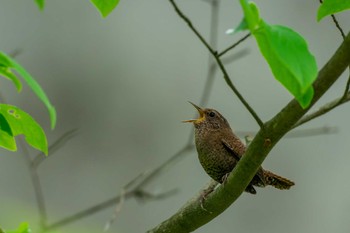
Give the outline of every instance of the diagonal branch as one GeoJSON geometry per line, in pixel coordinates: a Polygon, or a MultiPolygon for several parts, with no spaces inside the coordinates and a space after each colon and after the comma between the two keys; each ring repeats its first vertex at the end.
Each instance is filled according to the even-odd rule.
{"type": "Polygon", "coordinates": [[[208,44],[204,38],[194,26],[190,19],[181,11],[177,5],[174,0],[169,0],[177,14],[186,22],[189,27],[209,51],[213,56],[223,74],[225,80],[228,85],[235,94],[250,113],[256,121],[260,127],[261,128],[262,128],[264,124],[252,107],[247,102],[242,95],[235,86],[230,79],[228,74],[217,52],[208,44]]]}
{"type": "Polygon", "coordinates": [[[264,125],[264,128],[259,131],[247,149],[245,154],[228,178],[224,186],[220,186],[212,194],[208,196],[204,204],[204,208],[201,208],[199,201],[194,199],[185,204],[180,210],[171,217],[147,232],[175,232],[179,233],[186,232],[191,232],[210,221],[220,214],[232,204],[242,193],[251,180],[266,157],[271,150],[284,135],[293,128],[296,123],[319,99],[332,85],[344,71],[350,63],[350,32],[341,45],[325,66],[321,69],[316,80],[313,85],[315,92],[311,105],[306,109],[302,109],[295,99],[290,102],[273,118],[264,125]]]}
{"type": "Polygon", "coordinates": [[[222,51],[223,52],[218,53],[218,55],[216,56],[220,57],[227,53],[229,51],[233,49],[241,43],[251,36],[251,34],[249,33],[243,37],[236,42],[232,45],[222,51]]]}
{"type": "Polygon", "coordinates": [[[336,99],[328,103],[321,107],[316,111],[307,115],[306,115],[297,122],[293,127],[294,128],[298,127],[303,124],[316,118],[327,113],[337,107],[349,101],[350,101],[350,93],[349,91],[346,95],[336,99]]]}
{"type": "Polygon", "coordinates": [[[31,163],[31,167],[34,169],[37,169],[40,164],[48,158],[52,157],[53,153],[57,151],[60,148],[67,142],[75,136],[78,129],[73,129],[68,131],[58,138],[53,144],[48,147],[48,151],[50,152],[50,156],[48,157],[45,156],[42,152],[38,154],[37,155],[32,161],[31,163]]]}

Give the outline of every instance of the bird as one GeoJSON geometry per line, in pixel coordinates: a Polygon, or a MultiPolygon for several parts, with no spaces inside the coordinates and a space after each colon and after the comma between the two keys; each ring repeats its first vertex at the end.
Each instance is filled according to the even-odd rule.
{"type": "MultiPolygon", "coordinates": [[[[246,146],[232,130],[228,122],[217,110],[209,108],[202,108],[190,102],[197,110],[199,114],[199,118],[182,121],[189,123],[193,123],[195,132],[195,143],[200,163],[209,176],[220,184],[225,183],[228,176],[235,167],[246,151],[246,146]]],[[[264,169],[260,166],[257,172],[246,188],[245,191],[252,194],[256,194],[256,190],[253,186],[261,187],[272,186],[281,190],[287,190],[296,183],[281,176],[277,175],[270,171],[264,169]]]]}

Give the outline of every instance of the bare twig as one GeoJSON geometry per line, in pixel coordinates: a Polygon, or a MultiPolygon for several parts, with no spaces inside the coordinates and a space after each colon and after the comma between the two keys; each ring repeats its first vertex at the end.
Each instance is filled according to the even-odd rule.
{"type": "Polygon", "coordinates": [[[233,49],[248,38],[248,36],[249,38],[251,34],[249,33],[240,39],[235,43],[222,51],[223,52],[218,53],[218,55],[216,56],[220,57],[227,53],[229,51],[233,49]]]}
{"type": "MultiPolygon", "coordinates": [[[[344,40],[346,36],[344,32],[336,18],[334,14],[331,14],[332,19],[335,25],[341,34],[341,35],[343,38],[344,40]]],[[[323,0],[319,0],[320,3],[323,4],[323,0]]]]}
{"type": "Polygon", "coordinates": [[[18,140],[18,142],[23,152],[24,156],[23,156],[26,161],[28,166],[33,187],[38,209],[39,215],[39,225],[40,229],[39,232],[44,230],[46,226],[47,222],[47,212],[45,202],[45,200],[39,176],[36,169],[31,168],[32,160],[30,159],[30,155],[28,150],[26,146],[23,141],[24,140],[18,140]]]}
{"type": "MultiPolygon", "coordinates": [[[[339,23],[334,14],[331,14],[331,17],[336,27],[340,33],[343,39],[344,40],[346,36],[343,29],[342,28],[339,23]]],[[[339,99],[339,103],[340,102],[345,99],[350,88],[350,73],[346,84],[345,90],[344,90],[342,98],[339,99]]],[[[319,0],[320,3],[323,4],[323,0],[319,0]]],[[[349,74],[350,72],[350,65],[349,67],[349,74]]]]}
{"type": "Polygon", "coordinates": [[[78,212],[74,214],[63,219],[48,225],[45,229],[45,232],[56,229],[86,217],[105,209],[116,203],[120,203],[122,198],[125,200],[131,197],[135,197],[144,187],[156,177],[163,173],[167,168],[175,163],[184,157],[186,153],[192,150],[194,146],[192,144],[185,146],[172,156],[165,162],[158,167],[148,172],[144,172],[140,174],[132,180],[127,184],[128,188],[122,196],[119,193],[117,196],[107,200],[88,208],[78,212]],[[131,189],[130,186],[135,186],[131,189]]]}
{"type": "Polygon", "coordinates": [[[350,101],[350,92],[348,92],[345,97],[346,98],[341,97],[330,102],[324,105],[314,112],[307,115],[306,115],[297,122],[293,127],[294,128],[295,128],[303,124],[320,116],[325,114],[335,108],[349,101],[350,101]]]}
{"type": "Polygon", "coordinates": [[[125,201],[125,197],[127,193],[129,188],[137,182],[146,174],[144,173],[142,173],[125,185],[122,189],[119,195],[119,200],[117,204],[114,212],[110,219],[106,224],[104,228],[104,231],[107,231],[115,220],[116,220],[117,216],[120,212],[123,206],[125,201]]]}
{"type": "Polygon", "coordinates": [[[178,189],[172,189],[170,190],[165,192],[159,193],[152,193],[142,190],[135,190],[134,194],[134,198],[135,196],[136,200],[138,200],[143,202],[147,200],[159,200],[167,198],[176,194],[177,192],[178,194],[178,189]]]}
{"type": "Polygon", "coordinates": [[[116,219],[118,215],[121,211],[126,199],[126,196],[132,196],[138,200],[159,200],[170,196],[175,194],[177,192],[177,188],[166,192],[155,194],[148,192],[145,191],[140,189],[140,184],[144,181],[144,177],[147,177],[148,173],[149,172],[145,172],[140,174],[123,187],[119,195],[119,199],[114,212],[110,219],[106,224],[103,231],[107,231],[116,219]]]}
{"type": "Polygon", "coordinates": [[[337,127],[333,127],[325,126],[323,127],[307,129],[303,129],[299,130],[291,131],[286,135],[286,138],[295,138],[308,137],[312,137],[322,135],[327,135],[334,134],[338,133],[338,129],[337,127]]]}
{"type": "MultiPolygon", "coordinates": [[[[106,208],[107,208],[116,203],[119,202],[121,197],[119,195],[117,196],[102,202],[84,210],[70,216],[58,221],[48,225],[44,230],[43,232],[49,232],[55,229],[59,228],[68,224],[74,222],[83,218],[89,216],[106,208]]],[[[126,193],[125,195],[125,199],[126,199],[130,198],[133,194],[131,193],[126,193]]]]}
{"type": "MultiPolygon", "coordinates": [[[[350,73],[346,84],[346,85],[343,95],[340,99],[338,104],[341,104],[341,102],[347,99],[347,95],[349,94],[350,84],[350,73]]],[[[350,72],[350,65],[349,67],[349,74],[350,72]]]]}
{"type": "Polygon", "coordinates": [[[31,164],[31,166],[35,169],[46,159],[50,157],[52,157],[53,154],[67,142],[75,136],[78,130],[79,129],[73,129],[71,130],[70,130],[65,133],[60,137],[51,145],[48,148],[49,154],[50,152],[49,157],[46,157],[42,152],[38,154],[37,155],[32,161],[31,164]]]}
{"type": "MultiPolygon", "coordinates": [[[[43,161],[45,157],[45,155],[41,153],[35,157],[34,161],[30,159],[30,154],[28,150],[26,145],[24,144],[23,140],[19,140],[19,144],[22,150],[24,155],[23,157],[25,158],[29,168],[31,178],[37,204],[39,213],[39,224],[40,228],[39,232],[43,232],[46,230],[47,226],[47,212],[45,202],[45,196],[44,196],[41,184],[39,175],[38,174],[37,167],[38,163],[33,163],[36,161],[43,161]]],[[[69,131],[63,135],[48,148],[54,148],[52,149],[56,150],[64,145],[64,143],[71,139],[76,130],[73,130],[69,131]]]]}
{"type": "Polygon", "coordinates": [[[13,59],[14,58],[20,55],[21,53],[22,55],[23,50],[19,48],[17,48],[15,49],[9,53],[9,57],[10,55],[13,59]]]}
{"type": "Polygon", "coordinates": [[[230,79],[228,74],[217,52],[208,44],[204,38],[199,32],[193,25],[190,19],[181,11],[177,5],[174,0],[169,0],[177,14],[186,22],[189,27],[195,34],[208,50],[213,56],[223,74],[225,80],[228,85],[235,94],[250,113],[256,121],[260,127],[261,128],[263,127],[263,123],[262,121],[257,114],[244,98],[235,86],[230,79]]]}
{"type": "MultiPolygon", "coordinates": [[[[32,169],[31,165],[32,161],[30,158],[30,154],[25,144],[24,143],[22,138],[21,137],[19,141],[18,139],[19,146],[23,152],[24,156],[23,156],[28,166],[30,174],[31,181],[34,189],[34,192],[37,204],[39,216],[39,226],[41,232],[46,226],[47,219],[47,215],[45,203],[41,185],[37,170],[33,169],[32,169]]],[[[6,103],[7,102],[4,96],[0,93],[0,101],[4,103],[6,103]]],[[[13,56],[17,55],[15,53],[11,55],[13,56]]]]}
{"type": "MultiPolygon", "coordinates": [[[[338,128],[337,127],[323,126],[324,127],[319,127],[307,129],[297,130],[290,131],[284,138],[307,137],[312,136],[334,134],[338,132],[338,128]]],[[[236,131],[235,133],[241,137],[252,136],[253,136],[258,132],[250,131],[236,131]]]]}

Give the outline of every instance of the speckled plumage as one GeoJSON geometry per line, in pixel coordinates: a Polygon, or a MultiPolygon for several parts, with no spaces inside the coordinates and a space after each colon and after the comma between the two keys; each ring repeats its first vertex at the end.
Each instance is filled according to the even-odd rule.
{"type": "MultiPolygon", "coordinates": [[[[230,173],[236,165],[239,160],[245,152],[246,148],[242,141],[235,135],[226,119],[217,111],[213,109],[202,109],[193,104],[196,108],[200,115],[198,119],[185,121],[188,122],[193,122],[195,129],[195,142],[198,154],[199,161],[206,172],[211,178],[220,183],[224,181],[226,175],[230,173]]],[[[271,185],[279,189],[289,189],[294,183],[285,178],[279,176],[260,167],[257,173],[245,191],[253,194],[257,193],[253,186],[264,187],[267,185],[271,185]]]]}

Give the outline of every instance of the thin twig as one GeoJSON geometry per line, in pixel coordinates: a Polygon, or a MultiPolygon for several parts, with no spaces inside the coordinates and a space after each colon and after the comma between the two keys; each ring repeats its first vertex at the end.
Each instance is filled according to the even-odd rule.
{"type": "Polygon", "coordinates": [[[345,97],[346,98],[341,97],[334,100],[326,104],[321,107],[316,111],[307,115],[306,115],[297,122],[293,127],[294,128],[298,127],[303,124],[320,116],[325,114],[335,108],[349,101],[350,101],[350,93],[349,91],[345,97]]]}
{"type": "Polygon", "coordinates": [[[48,147],[49,155],[49,157],[46,157],[42,152],[38,154],[37,155],[32,161],[31,166],[35,169],[45,160],[48,158],[52,157],[53,154],[67,142],[75,136],[78,130],[77,128],[68,131],[61,136],[52,144],[48,147]]]}
{"type": "Polygon", "coordinates": [[[105,224],[104,231],[108,231],[110,227],[116,219],[118,214],[119,214],[123,206],[125,201],[125,197],[130,186],[131,186],[139,180],[145,174],[143,173],[142,173],[139,175],[124,186],[121,191],[119,195],[120,198],[116,205],[115,210],[109,221],[105,224]]]}
{"type": "Polygon", "coordinates": [[[20,55],[21,53],[22,55],[23,50],[19,48],[17,48],[15,49],[9,53],[9,57],[10,55],[13,59],[14,58],[20,55]]]}
{"type": "MultiPolygon", "coordinates": [[[[33,186],[39,215],[39,228],[40,228],[39,232],[45,229],[47,221],[47,214],[42,187],[40,181],[40,179],[36,170],[31,167],[32,161],[30,158],[30,154],[22,138],[18,139],[19,146],[23,152],[23,156],[28,166],[30,174],[31,181],[33,186]]],[[[5,103],[7,102],[4,96],[3,97],[0,91],[0,102],[5,103]]],[[[15,54],[12,55],[15,56],[15,54]]]]}
{"type": "Polygon", "coordinates": [[[159,200],[167,198],[176,194],[177,192],[178,194],[178,189],[172,189],[170,190],[165,192],[159,193],[152,193],[142,190],[135,190],[134,193],[134,197],[137,198],[135,199],[140,201],[151,200],[159,200]]]}
{"type": "MultiPolygon", "coordinates": [[[[131,197],[134,197],[139,191],[156,177],[157,177],[166,170],[170,166],[179,160],[183,158],[186,153],[192,150],[194,146],[192,145],[187,145],[181,149],[175,154],[169,158],[169,159],[158,167],[149,172],[142,173],[128,183],[134,185],[138,181],[139,183],[132,188],[125,192],[124,197],[125,200],[131,197]]],[[[59,228],[68,224],[76,221],[96,213],[113,205],[120,202],[121,196],[119,193],[117,196],[97,204],[93,206],[78,212],[70,216],[63,218],[63,219],[48,225],[45,229],[45,232],[55,229],[59,228]]]]}
{"type": "MultiPolygon", "coordinates": [[[[91,215],[104,209],[109,207],[114,204],[120,201],[120,197],[119,195],[117,196],[102,202],[84,210],[70,216],[58,221],[48,225],[43,232],[49,232],[55,229],[59,228],[68,224],[74,222],[83,218],[91,215]]],[[[126,199],[132,196],[132,193],[128,193],[125,195],[125,199],[126,199]]]]}
{"type": "Polygon", "coordinates": [[[159,200],[170,196],[174,194],[178,191],[176,189],[168,191],[163,193],[155,194],[150,193],[140,189],[141,185],[144,180],[144,179],[151,173],[146,171],[140,174],[135,178],[130,181],[124,186],[118,196],[120,197],[116,205],[115,210],[109,221],[105,224],[104,231],[108,231],[110,227],[117,218],[118,215],[121,211],[124,204],[126,200],[126,196],[132,196],[136,198],[137,199],[143,199],[147,198],[149,200],[159,200]]]}
{"type": "Polygon", "coordinates": [[[156,177],[157,177],[164,172],[171,166],[183,158],[186,154],[187,153],[194,149],[194,145],[192,144],[187,144],[165,162],[158,167],[156,168],[147,175],[147,176],[137,188],[138,189],[144,189],[142,188],[146,186],[156,177]]]}
{"type": "MultiPolygon", "coordinates": [[[[343,29],[342,28],[339,23],[334,14],[331,14],[331,17],[336,27],[340,33],[343,39],[343,41],[346,37],[346,36],[343,29]]],[[[344,90],[342,98],[339,99],[339,101],[341,101],[345,99],[350,88],[350,73],[346,84],[345,90],[344,90]]],[[[323,4],[323,0],[319,0],[320,3],[323,4]]],[[[349,74],[350,72],[350,65],[349,67],[349,74]]]]}
{"type": "Polygon", "coordinates": [[[323,127],[314,128],[308,129],[303,129],[299,130],[291,131],[287,134],[285,138],[297,138],[312,137],[322,135],[327,135],[334,134],[338,133],[338,129],[337,127],[333,127],[325,126],[323,127]]]}
{"type": "MultiPolygon", "coordinates": [[[[346,36],[344,32],[339,23],[334,14],[331,14],[332,19],[335,25],[341,34],[341,35],[344,40],[346,36]]],[[[320,3],[323,4],[323,0],[319,0],[320,3]]]]}
{"type": "Polygon", "coordinates": [[[222,51],[223,52],[218,53],[218,55],[216,56],[220,57],[227,53],[229,51],[233,49],[248,38],[249,38],[251,34],[249,33],[243,37],[236,42],[232,45],[222,51]]]}
{"type": "MultiPolygon", "coordinates": [[[[322,127],[311,128],[309,129],[295,130],[291,131],[284,136],[284,138],[288,138],[303,137],[315,136],[322,135],[334,134],[338,132],[338,128],[336,127],[324,126],[322,127]]],[[[258,132],[250,131],[236,131],[235,133],[241,137],[247,137],[245,136],[253,137],[258,132]]]]}
{"type": "MultiPolygon", "coordinates": [[[[341,102],[342,101],[346,99],[350,88],[350,73],[346,84],[346,85],[343,95],[339,101],[341,102]]],[[[350,72],[350,65],[349,67],[349,74],[350,72]]]]}
{"type": "Polygon", "coordinates": [[[32,160],[30,159],[30,155],[28,150],[26,146],[23,141],[24,140],[18,140],[19,146],[20,146],[22,151],[23,151],[23,156],[25,159],[29,168],[30,176],[34,190],[35,198],[36,198],[37,206],[39,214],[39,225],[40,229],[39,232],[43,231],[46,227],[47,221],[47,212],[45,202],[45,200],[42,188],[39,176],[36,169],[31,168],[32,160]]]}
{"type": "Polygon", "coordinates": [[[263,123],[262,121],[257,114],[253,109],[243,97],[238,90],[234,85],[230,79],[228,74],[218,55],[217,51],[214,51],[211,46],[210,46],[199,32],[193,25],[190,19],[181,11],[177,5],[174,0],[169,0],[177,14],[186,22],[189,27],[195,34],[214,57],[223,74],[225,80],[228,85],[251,114],[261,128],[263,128],[263,123]]]}

